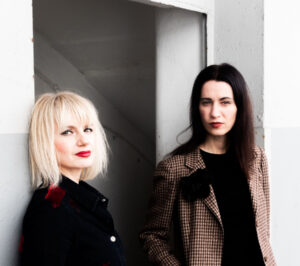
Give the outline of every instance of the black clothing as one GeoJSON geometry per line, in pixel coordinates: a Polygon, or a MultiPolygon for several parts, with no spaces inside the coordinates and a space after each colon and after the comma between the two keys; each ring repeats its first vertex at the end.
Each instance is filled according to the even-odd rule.
{"type": "Polygon", "coordinates": [[[64,176],[59,186],[39,189],[35,191],[30,202],[24,218],[22,240],[20,250],[21,266],[102,266],[106,265],[115,266],[121,266],[125,265],[125,260],[119,236],[114,228],[113,220],[107,209],[108,199],[91,186],[82,181],[77,184],[64,176]]]}
{"type": "Polygon", "coordinates": [[[200,150],[207,168],[212,177],[212,184],[217,201],[221,216],[224,229],[224,241],[222,261],[222,266],[256,266],[265,265],[260,248],[257,235],[254,216],[249,188],[247,180],[240,168],[238,162],[235,158],[234,153],[230,150],[225,154],[212,154],[200,150]]]}

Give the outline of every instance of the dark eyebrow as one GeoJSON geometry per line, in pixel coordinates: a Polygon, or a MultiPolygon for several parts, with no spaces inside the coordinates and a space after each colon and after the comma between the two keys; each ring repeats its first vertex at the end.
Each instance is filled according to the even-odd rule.
{"type": "Polygon", "coordinates": [[[200,98],[200,100],[210,100],[211,102],[211,98],[200,98]]]}
{"type": "MultiPolygon", "coordinates": [[[[226,97],[228,96],[224,97],[223,97],[219,99],[220,101],[225,100],[234,100],[230,97],[226,97]]],[[[209,98],[205,98],[204,96],[204,98],[200,98],[200,102],[202,100],[206,100],[210,101],[213,99],[209,98]]]]}
{"type": "Polygon", "coordinates": [[[234,100],[230,97],[223,97],[219,99],[222,100],[229,100],[227,99],[232,100],[234,100]]]}

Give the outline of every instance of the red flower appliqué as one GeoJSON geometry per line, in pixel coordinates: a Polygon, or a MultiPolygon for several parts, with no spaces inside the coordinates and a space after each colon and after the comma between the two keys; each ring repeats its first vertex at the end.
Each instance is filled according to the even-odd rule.
{"type": "Polygon", "coordinates": [[[59,186],[55,186],[51,185],[48,190],[48,192],[45,197],[45,199],[49,200],[51,203],[53,208],[56,208],[60,206],[61,202],[62,201],[64,197],[66,192],[61,188],[59,186]]]}

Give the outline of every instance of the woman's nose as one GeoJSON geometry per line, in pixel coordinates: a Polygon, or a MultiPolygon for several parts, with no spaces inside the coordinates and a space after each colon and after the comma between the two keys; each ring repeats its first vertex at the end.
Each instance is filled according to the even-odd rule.
{"type": "Polygon", "coordinates": [[[220,116],[220,106],[216,103],[215,102],[212,106],[211,112],[211,116],[214,118],[216,118],[220,116]]]}
{"type": "Polygon", "coordinates": [[[77,141],[78,145],[83,146],[87,145],[89,143],[88,138],[84,133],[80,133],[82,134],[78,134],[78,138],[77,141]]]}

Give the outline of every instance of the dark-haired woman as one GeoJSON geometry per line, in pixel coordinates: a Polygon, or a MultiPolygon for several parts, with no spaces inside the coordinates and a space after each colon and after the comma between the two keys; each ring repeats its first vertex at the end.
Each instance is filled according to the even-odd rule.
{"type": "Polygon", "coordinates": [[[195,81],[191,98],[190,115],[192,135],[189,141],[175,149],[169,158],[159,163],[154,176],[153,190],[148,212],[146,225],[140,235],[141,241],[150,261],[155,265],[170,266],[182,265],[197,266],[258,266],[263,265],[272,266],[276,265],[269,240],[270,235],[269,222],[269,189],[268,172],[266,158],[263,150],[254,144],[254,136],[252,108],[245,81],[239,71],[229,64],[210,65],[199,73],[195,81]],[[171,226],[174,234],[171,242],[170,237],[171,226]]]}

